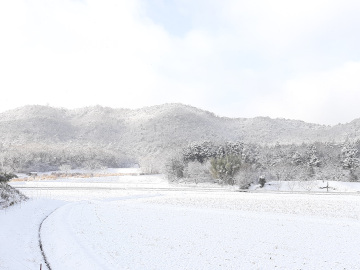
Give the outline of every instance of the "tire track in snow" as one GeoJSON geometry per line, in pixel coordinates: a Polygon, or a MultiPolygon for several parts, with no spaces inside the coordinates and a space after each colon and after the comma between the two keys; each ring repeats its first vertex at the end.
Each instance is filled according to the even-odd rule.
{"type": "Polygon", "coordinates": [[[88,201],[82,201],[84,202],[68,203],[58,208],[45,219],[42,228],[43,250],[47,249],[46,255],[44,254],[49,265],[47,265],[49,270],[58,269],[70,269],[105,270],[110,270],[98,256],[85,244],[74,229],[73,224],[74,220],[73,219],[80,210],[83,205],[89,204],[91,209],[94,202],[88,201]],[[49,258],[51,262],[51,266],[49,263],[49,258]],[[65,261],[64,258],[68,258],[65,261]]]}
{"type": "Polygon", "coordinates": [[[55,209],[50,213],[41,221],[38,231],[38,235],[39,245],[44,262],[46,266],[49,270],[52,270],[49,262],[46,256],[43,246],[41,238],[41,230],[43,223],[50,215],[56,211],[59,207],[55,209]]]}

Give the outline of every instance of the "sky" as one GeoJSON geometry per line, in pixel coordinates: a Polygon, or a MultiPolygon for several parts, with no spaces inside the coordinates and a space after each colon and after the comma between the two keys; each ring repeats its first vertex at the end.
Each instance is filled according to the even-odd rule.
{"type": "Polygon", "coordinates": [[[330,125],[349,122],[360,116],[360,0],[251,0],[30,0],[0,1],[0,112],[29,104],[36,104],[70,108],[99,105],[117,108],[137,108],[167,103],[183,103],[211,111],[220,116],[237,117],[268,116],[274,118],[298,119],[308,122],[330,125]]]}

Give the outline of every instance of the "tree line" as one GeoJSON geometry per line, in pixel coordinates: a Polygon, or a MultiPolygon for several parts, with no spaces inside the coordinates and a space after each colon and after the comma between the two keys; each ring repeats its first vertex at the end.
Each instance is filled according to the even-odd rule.
{"type": "Polygon", "coordinates": [[[111,146],[92,145],[80,144],[53,145],[37,144],[32,145],[18,146],[4,148],[0,149],[0,172],[4,173],[22,172],[24,173],[33,172],[59,170],[60,167],[66,166],[73,169],[79,168],[92,169],[98,169],[106,167],[128,167],[137,162],[136,161],[120,150],[111,146]]]}
{"type": "Polygon", "coordinates": [[[359,159],[360,141],[337,143],[324,143],[318,142],[308,144],[304,143],[300,145],[282,145],[278,143],[272,146],[263,146],[255,144],[248,144],[238,141],[222,143],[216,143],[209,141],[191,143],[173,156],[167,162],[165,168],[165,173],[170,181],[214,181],[220,183],[232,185],[237,184],[243,188],[247,188],[253,183],[259,183],[264,186],[265,181],[291,181],[295,180],[300,181],[323,180],[346,181],[359,181],[360,172],[359,165],[359,159]]]}

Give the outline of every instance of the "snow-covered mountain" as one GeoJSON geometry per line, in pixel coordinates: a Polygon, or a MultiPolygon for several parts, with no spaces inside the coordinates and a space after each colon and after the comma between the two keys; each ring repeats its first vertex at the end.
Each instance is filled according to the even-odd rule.
{"type": "Polygon", "coordinates": [[[211,140],[215,141],[234,140],[263,144],[286,143],[297,143],[319,141],[342,141],[348,138],[359,138],[360,124],[360,118],[347,124],[340,124],[332,127],[328,126],[306,123],[302,121],[282,119],[272,119],[267,117],[245,118],[233,118],[219,117],[210,112],[180,104],[165,104],[157,106],[147,107],[139,109],[115,109],[98,106],[70,110],[45,106],[27,106],[4,112],[0,114],[0,140],[5,144],[23,144],[41,142],[55,143],[60,142],[76,141],[106,144],[115,144],[134,147],[140,144],[149,146],[166,145],[171,146],[185,143],[189,141],[211,140]]]}
{"type": "Polygon", "coordinates": [[[341,124],[334,126],[328,126],[306,123],[302,121],[282,119],[272,119],[267,117],[245,118],[233,118],[219,117],[210,112],[182,104],[165,104],[137,109],[115,109],[97,106],[71,110],[46,106],[27,106],[4,112],[0,114],[0,149],[10,166],[31,168],[38,170],[53,168],[70,162],[74,166],[82,166],[88,161],[101,160],[94,162],[111,166],[121,166],[115,164],[151,163],[150,168],[154,163],[160,163],[189,143],[207,140],[220,143],[238,140],[248,143],[269,144],[311,143],[316,141],[325,142],[341,142],[347,139],[358,139],[360,132],[360,118],[347,124],[341,124]],[[47,164],[45,168],[40,168],[43,164],[47,164]]]}

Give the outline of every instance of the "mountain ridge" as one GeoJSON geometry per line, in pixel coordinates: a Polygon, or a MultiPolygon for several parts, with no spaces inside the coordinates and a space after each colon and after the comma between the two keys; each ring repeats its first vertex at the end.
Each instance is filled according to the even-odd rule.
{"type": "Polygon", "coordinates": [[[91,112],[100,110],[110,112],[108,111],[125,112],[132,113],[142,111],[147,113],[152,112],[159,110],[161,111],[179,108],[185,108],[204,113],[221,119],[236,120],[245,120],[258,119],[276,121],[289,121],[303,123],[310,125],[327,127],[331,127],[345,125],[349,124],[355,121],[359,121],[360,123],[360,118],[353,119],[353,120],[347,123],[341,123],[334,125],[328,125],[308,122],[301,120],[297,119],[283,118],[272,118],[268,116],[244,117],[236,117],[220,116],[210,111],[193,106],[180,103],[166,103],[159,105],[147,106],[133,109],[129,108],[114,108],[100,105],[88,106],[72,109],[68,109],[61,107],[54,107],[46,105],[27,105],[4,111],[0,113],[0,121],[3,121],[4,115],[13,115],[17,114],[24,115],[24,112],[29,113],[33,113],[40,110],[46,110],[51,111],[62,112],[68,114],[73,114],[91,112]]]}
{"type": "Polygon", "coordinates": [[[68,109],[37,105],[29,105],[0,113],[0,158],[12,167],[30,171],[53,170],[64,164],[70,164],[74,167],[83,167],[96,168],[103,165],[110,166],[128,166],[132,164],[139,164],[146,167],[163,166],[170,157],[179,152],[190,143],[194,142],[211,141],[217,144],[222,144],[226,141],[241,141],[245,143],[258,145],[297,144],[320,142],[330,142],[341,143],[348,139],[355,140],[360,139],[360,119],[354,119],[351,123],[329,126],[309,123],[299,120],[279,119],[273,119],[269,117],[239,118],[219,117],[213,113],[183,104],[172,103],[135,109],[116,109],[99,106],[92,106],[72,110],[68,109]]]}
{"type": "Polygon", "coordinates": [[[98,106],[92,106],[75,109],[56,108],[48,106],[36,105],[29,105],[0,113],[0,138],[3,143],[14,143],[55,142],[78,141],[102,144],[107,143],[115,143],[126,148],[149,144],[160,145],[166,145],[173,143],[176,147],[188,142],[206,140],[220,141],[229,140],[240,140],[248,143],[271,144],[279,143],[284,144],[321,141],[332,141],[339,142],[349,139],[358,139],[360,134],[360,119],[355,119],[349,123],[330,126],[289,119],[264,117],[244,118],[234,118],[217,116],[211,112],[194,107],[178,103],[170,103],[161,105],[150,106],[138,109],[114,108],[98,106]]]}

